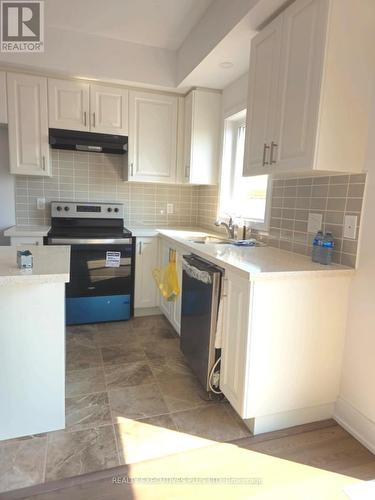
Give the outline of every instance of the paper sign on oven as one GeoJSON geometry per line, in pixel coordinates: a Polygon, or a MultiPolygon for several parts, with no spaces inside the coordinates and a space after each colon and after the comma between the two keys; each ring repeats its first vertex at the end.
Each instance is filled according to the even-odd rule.
{"type": "Polygon", "coordinates": [[[120,264],[121,252],[113,251],[107,251],[106,254],[106,262],[105,266],[108,267],[116,267],[116,268],[120,267],[120,264]]]}

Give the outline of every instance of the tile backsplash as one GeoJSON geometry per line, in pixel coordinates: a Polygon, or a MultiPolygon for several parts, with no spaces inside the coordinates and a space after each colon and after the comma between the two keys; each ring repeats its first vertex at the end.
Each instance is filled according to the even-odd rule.
{"type": "MultiPolygon", "coordinates": [[[[323,230],[332,232],[335,240],[335,250],[333,256],[333,261],[355,268],[357,255],[358,239],[366,177],[365,173],[364,174],[346,175],[276,179],[273,182],[269,236],[265,239],[269,245],[297,253],[310,255],[313,235],[308,233],[307,228],[309,213],[317,213],[322,215],[323,230]],[[344,215],[356,215],[358,225],[355,240],[343,238],[344,215]]],[[[200,186],[198,192],[198,225],[204,227],[213,229],[213,224],[217,216],[218,196],[218,186],[200,186]]]]}
{"type": "Polygon", "coordinates": [[[335,242],[333,258],[334,262],[354,267],[356,263],[359,230],[366,177],[366,174],[278,179],[273,180],[272,203],[269,236],[269,244],[279,248],[307,255],[311,254],[311,248],[313,235],[308,233],[308,219],[309,213],[317,213],[322,215],[323,225],[323,230],[332,232],[335,242]],[[344,215],[356,215],[358,224],[355,240],[343,238],[344,215]]]}
{"type": "MultiPolygon", "coordinates": [[[[124,182],[122,175],[122,156],[55,150],[52,153],[52,177],[40,178],[28,176],[17,176],[16,181],[16,220],[19,225],[49,224],[50,212],[49,202],[54,200],[107,201],[118,201],[125,204],[125,225],[176,226],[197,226],[212,229],[217,216],[218,198],[218,186],[193,186],[124,182]],[[37,210],[37,198],[45,198],[47,203],[44,210],[37,210]],[[174,214],[167,214],[167,203],[174,204],[174,214]]],[[[335,241],[334,262],[355,267],[357,254],[358,238],[366,176],[365,174],[277,179],[273,180],[270,226],[267,244],[286,250],[307,255],[311,254],[311,243],[314,235],[308,233],[307,224],[309,213],[318,213],[322,215],[324,231],[332,231],[335,241]],[[344,216],[349,214],[358,216],[358,224],[356,238],[352,240],[343,237],[344,216]]]]}
{"type": "Polygon", "coordinates": [[[198,188],[191,186],[124,182],[122,177],[123,161],[122,156],[57,150],[52,150],[52,177],[41,178],[29,176],[16,176],[16,222],[20,225],[48,224],[50,220],[50,209],[49,202],[56,200],[103,201],[118,201],[124,203],[125,209],[125,225],[195,226],[197,222],[198,210],[198,188]],[[46,208],[42,210],[37,210],[37,198],[46,198],[46,208]],[[174,207],[174,214],[167,214],[167,203],[172,203],[174,207]]]}

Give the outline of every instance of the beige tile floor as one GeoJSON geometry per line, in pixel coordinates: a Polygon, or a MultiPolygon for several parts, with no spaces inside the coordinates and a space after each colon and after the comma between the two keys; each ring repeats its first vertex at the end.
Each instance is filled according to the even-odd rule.
{"type": "Polygon", "coordinates": [[[137,318],[127,322],[87,325],[67,328],[66,369],[66,429],[59,431],[0,442],[0,492],[53,480],[163,456],[219,442],[224,442],[250,435],[249,431],[227,403],[209,401],[184,359],[179,349],[179,339],[167,321],[161,316],[137,318]]]}

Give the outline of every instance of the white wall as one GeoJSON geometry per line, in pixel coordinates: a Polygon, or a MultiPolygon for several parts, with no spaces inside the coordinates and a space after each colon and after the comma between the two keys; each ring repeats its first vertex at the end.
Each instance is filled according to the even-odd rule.
{"type": "Polygon", "coordinates": [[[0,53],[0,64],[9,65],[19,65],[24,68],[76,77],[83,77],[116,82],[136,82],[140,84],[175,88],[176,56],[175,51],[146,46],[82,33],[47,27],[45,35],[45,53],[0,53]]]}
{"type": "Polygon", "coordinates": [[[375,452],[375,390],[374,386],[375,378],[375,230],[374,226],[375,206],[375,98],[372,109],[372,124],[368,142],[367,167],[368,171],[365,201],[361,225],[361,232],[359,254],[359,265],[351,289],[348,319],[346,345],[343,368],[340,399],[337,406],[336,415],[341,423],[375,452]]]}
{"type": "Polygon", "coordinates": [[[8,136],[8,131],[6,127],[0,127],[0,246],[9,244],[9,239],[3,236],[3,230],[10,226],[15,224],[15,195],[14,176],[10,175],[9,170],[9,159],[8,136]]]}

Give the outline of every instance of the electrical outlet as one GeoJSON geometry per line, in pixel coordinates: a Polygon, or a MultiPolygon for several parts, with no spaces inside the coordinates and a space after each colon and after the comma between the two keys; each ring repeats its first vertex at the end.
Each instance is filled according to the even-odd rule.
{"type": "Polygon", "coordinates": [[[313,213],[309,213],[308,222],[308,233],[314,233],[314,234],[318,231],[322,229],[322,214],[313,213]]]}
{"type": "Polygon", "coordinates": [[[37,198],[37,209],[39,210],[43,210],[45,209],[45,205],[46,201],[45,198],[37,198]]]}
{"type": "Polygon", "coordinates": [[[344,235],[343,233],[344,238],[352,239],[356,239],[357,221],[357,216],[351,215],[346,215],[344,218],[344,235]]]}
{"type": "Polygon", "coordinates": [[[168,203],[167,206],[167,214],[173,214],[174,212],[174,205],[172,203],[168,203]]]}

